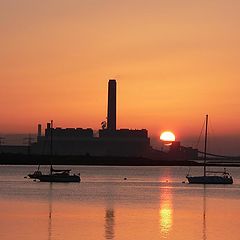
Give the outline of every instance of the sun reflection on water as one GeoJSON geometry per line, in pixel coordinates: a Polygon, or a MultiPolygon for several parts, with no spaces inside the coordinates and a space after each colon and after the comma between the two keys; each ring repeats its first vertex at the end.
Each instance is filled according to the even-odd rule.
{"type": "Polygon", "coordinates": [[[172,199],[171,188],[162,188],[160,194],[161,194],[160,199],[159,219],[160,231],[160,232],[163,237],[167,237],[172,227],[173,223],[173,214],[172,199]]]}

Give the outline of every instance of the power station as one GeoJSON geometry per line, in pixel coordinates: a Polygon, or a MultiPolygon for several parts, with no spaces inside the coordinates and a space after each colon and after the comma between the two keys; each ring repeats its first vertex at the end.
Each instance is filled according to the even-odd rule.
{"type": "Polygon", "coordinates": [[[104,157],[122,157],[143,158],[155,160],[178,160],[197,159],[197,149],[193,149],[190,147],[184,147],[180,145],[180,142],[173,142],[167,153],[159,150],[153,149],[150,144],[150,139],[148,136],[148,131],[145,129],[138,130],[124,129],[117,129],[117,81],[111,78],[108,82],[108,96],[107,117],[107,121],[102,122],[102,129],[98,130],[97,133],[90,128],[85,129],[81,128],[62,128],[58,127],[54,128],[52,123],[48,122],[44,134],[42,134],[42,128],[41,124],[38,124],[37,133],[37,141],[34,143],[29,143],[29,146],[19,146],[1,145],[0,152],[2,153],[19,154],[47,155],[64,156],[81,156],[104,157]]]}
{"type": "Polygon", "coordinates": [[[116,125],[117,105],[117,85],[116,80],[112,79],[108,83],[108,98],[107,119],[107,123],[102,123],[102,128],[98,132],[98,136],[95,136],[93,129],[89,128],[85,129],[81,128],[53,128],[50,123],[47,123],[47,127],[43,136],[42,134],[41,125],[38,125],[38,131],[37,142],[31,145],[32,153],[39,154],[50,154],[50,144],[52,139],[52,150],[54,155],[80,155],[103,156],[111,156],[140,157],[147,156],[151,148],[150,145],[150,140],[148,136],[148,131],[145,129],[139,130],[121,129],[117,129],[116,125]]]}

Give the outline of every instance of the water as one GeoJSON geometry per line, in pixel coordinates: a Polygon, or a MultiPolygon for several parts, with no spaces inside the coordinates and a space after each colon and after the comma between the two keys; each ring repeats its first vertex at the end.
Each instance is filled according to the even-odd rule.
{"type": "MultiPolygon", "coordinates": [[[[190,185],[183,182],[189,167],[111,167],[75,166],[70,168],[76,173],[81,172],[82,183],[40,183],[24,178],[27,174],[35,170],[36,166],[0,166],[0,240],[7,240],[17,239],[22,240],[39,239],[59,240],[63,239],[73,240],[77,239],[96,240],[112,239],[119,240],[142,239],[146,240],[163,239],[173,239],[181,240],[192,239],[196,240],[239,239],[240,193],[240,168],[228,168],[234,178],[234,185],[211,185],[207,186],[199,185],[190,185]]],[[[192,174],[201,174],[202,170],[199,166],[191,168],[192,174]]],[[[41,171],[47,171],[47,167],[43,167],[41,171]]]]}

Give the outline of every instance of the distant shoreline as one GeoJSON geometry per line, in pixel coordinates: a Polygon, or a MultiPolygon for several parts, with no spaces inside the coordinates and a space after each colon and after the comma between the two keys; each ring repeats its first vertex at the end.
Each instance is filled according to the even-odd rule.
{"type": "MultiPolygon", "coordinates": [[[[0,156],[0,165],[48,165],[52,162],[53,165],[86,165],[109,166],[202,166],[203,164],[196,160],[164,160],[162,159],[156,160],[140,157],[122,157],[102,156],[100,157],[84,155],[85,156],[59,156],[37,155],[13,154],[2,153],[0,156]]],[[[223,162],[219,161],[206,164],[209,166],[213,166],[240,167],[240,161],[223,162]]]]}

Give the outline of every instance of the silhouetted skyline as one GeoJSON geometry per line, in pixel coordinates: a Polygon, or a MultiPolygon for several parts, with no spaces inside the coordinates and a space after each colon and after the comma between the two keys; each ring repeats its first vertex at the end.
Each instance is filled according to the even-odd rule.
{"type": "Polygon", "coordinates": [[[181,142],[190,137],[195,140],[199,135],[203,116],[210,114],[215,135],[223,140],[222,145],[237,152],[240,140],[239,79],[240,72],[238,65],[240,54],[239,50],[240,18],[238,11],[240,5],[238,1],[227,2],[223,1],[159,1],[102,1],[94,0],[90,2],[74,1],[67,2],[61,0],[56,3],[29,2],[25,1],[20,4],[10,1],[0,1],[0,12],[2,19],[0,26],[2,35],[0,42],[2,47],[0,63],[1,64],[0,81],[1,111],[0,134],[13,133],[35,133],[37,122],[47,122],[50,118],[63,127],[83,126],[99,130],[101,122],[106,118],[106,79],[112,78],[118,80],[119,91],[118,96],[121,100],[118,107],[118,117],[117,121],[119,128],[147,128],[151,136],[157,138],[163,130],[172,130],[181,142]]]}

